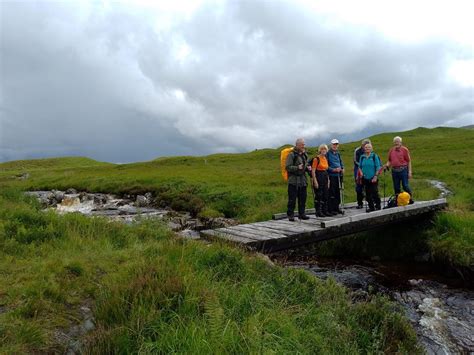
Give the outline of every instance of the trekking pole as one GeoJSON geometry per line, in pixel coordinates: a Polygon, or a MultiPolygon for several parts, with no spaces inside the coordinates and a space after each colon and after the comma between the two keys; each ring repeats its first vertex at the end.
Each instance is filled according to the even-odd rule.
{"type": "Polygon", "coordinates": [[[343,181],[341,178],[340,174],[338,174],[338,178],[340,193],[340,209],[343,215],[345,213],[344,208],[344,186],[343,181]]]}
{"type": "Polygon", "coordinates": [[[386,196],[386,171],[387,170],[383,169],[383,191],[384,203],[384,207],[385,209],[387,205],[386,196]]]}

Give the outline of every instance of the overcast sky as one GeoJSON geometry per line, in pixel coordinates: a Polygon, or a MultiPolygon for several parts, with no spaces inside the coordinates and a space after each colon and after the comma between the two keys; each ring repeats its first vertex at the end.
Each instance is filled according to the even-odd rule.
{"type": "Polygon", "coordinates": [[[470,1],[292,1],[121,1],[0,1],[1,49],[0,78],[0,161],[54,156],[81,155],[112,162],[141,161],[168,155],[192,155],[219,152],[239,152],[291,143],[300,135],[314,145],[332,137],[357,140],[368,134],[389,130],[404,130],[421,126],[462,126],[474,123],[474,43],[472,18],[474,2],[470,1]]]}

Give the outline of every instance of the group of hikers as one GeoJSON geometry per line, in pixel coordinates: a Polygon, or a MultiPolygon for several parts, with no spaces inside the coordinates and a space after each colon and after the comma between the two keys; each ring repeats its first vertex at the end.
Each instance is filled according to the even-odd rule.
{"type": "MultiPolygon", "coordinates": [[[[307,192],[307,173],[309,176],[314,199],[316,217],[326,217],[344,213],[343,208],[343,179],[345,172],[344,164],[339,151],[339,140],[333,139],[330,143],[330,148],[325,144],[320,144],[317,154],[309,160],[305,147],[305,141],[302,137],[296,140],[295,146],[288,151],[286,158],[281,161],[284,166],[284,176],[288,181],[288,198],[287,215],[290,222],[295,220],[294,210],[298,201],[298,218],[302,220],[310,219],[305,212],[307,192]]],[[[355,149],[353,160],[353,174],[355,181],[355,188],[357,196],[357,208],[361,210],[364,206],[364,197],[368,205],[367,212],[370,212],[381,209],[381,201],[378,190],[378,177],[383,172],[391,168],[394,191],[396,195],[401,194],[401,184],[405,193],[409,194],[410,203],[414,203],[411,197],[412,191],[409,185],[409,180],[412,176],[412,168],[409,150],[402,143],[402,137],[396,136],[393,140],[393,147],[389,150],[387,162],[383,165],[380,158],[374,151],[370,139],[364,139],[359,147],[355,149]]]]}

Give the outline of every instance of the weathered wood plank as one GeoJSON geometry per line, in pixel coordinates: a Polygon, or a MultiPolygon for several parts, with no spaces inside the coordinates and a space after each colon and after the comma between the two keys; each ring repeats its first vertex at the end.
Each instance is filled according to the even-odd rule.
{"type": "Polygon", "coordinates": [[[241,231],[236,229],[230,228],[224,228],[216,230],[216,231],[221,233],[234,235],[257,241],[265,241],[273,238],[270,237],[261,233],[251,233],[247,231],[241,231]]]}
{"type": "Polygon", "coordinates": [[[273,238],[274,239],[283,239],[288,237],[287,233],[286,233],[280,229],[273,229],[262,226],[258,226],[253,224],[249,224],[247,225],[243,225],[240,227],[244,230],[245,230],[253,231],[254,230],[262,232],[267,234],[273,238]]]}
{"type": "Polygon", "coordinates": [[[296,222],[292,222],[281,220],[277,220],[273,222],[277,225],[280,225],[292,228],[296,231],[310,231],[315,229],[316,227],[309,226],[304,224],[299,224],[296,222]]]}
{"type": "Polygon", "coordinates": [[[247,233],[256,235],[260,238],[266,238],[266,240],[273,239],[277,239],[282,236],[278,236],[273,235],[267,231],[259,230],[256,228],[252,228],[245,225],[240,225],[242,226],[233,226],[232,229],[233,230],[239,231],[247,233]]]}
{"type": "Polygon", "coordinates": [[[293,226],[290,226],[273,223],[276,221],[267,221],[265,222],[257,222],[256,224],[257,226],[261,226],[279,231],[281,231],[285,234],[289,234],[293,235],[298,233],[300,231],[307,231],[304,229],[297,229],[293,226]]]}
{"type": "Polygon", "coordinates": [[[237,243],[238,244],[253,245],[257,242],[255,240],[224,233],[221,233],[214,230],[205,230],[200,232],[201,237],[205,239],[211,240],[220,239],[225,239],[231,242],[237,243]]]}

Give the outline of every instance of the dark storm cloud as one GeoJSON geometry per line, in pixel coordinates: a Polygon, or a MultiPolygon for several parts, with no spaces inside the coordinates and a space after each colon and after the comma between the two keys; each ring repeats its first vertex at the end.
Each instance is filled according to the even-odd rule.
{"type": "Polygon", "coordinates": [[[110,8],[41,2],[1,3],[2,83],[0,101],[0,160],[57,155],[86,155],[99,159],[119,162],[150,159],[159,155],[198,154],[220,151],[239,151],[287,143],[302,135],[315,142],[331,134],[349,138],[390,128],[407,129],[422,125],[428,126],[466,124],[473,121],[472,88],[459,86],[446,73],[453,58],[466,58],[466,50],[447,40],[436,39],[407,43],[391,40],[369,28],[337,24],[295,5],[264,2],[231,2],[220,5],[203,5],[189,18],[178,20],[157,30],[165,19],[142,9],[116,4],[110,8]]]}

